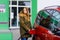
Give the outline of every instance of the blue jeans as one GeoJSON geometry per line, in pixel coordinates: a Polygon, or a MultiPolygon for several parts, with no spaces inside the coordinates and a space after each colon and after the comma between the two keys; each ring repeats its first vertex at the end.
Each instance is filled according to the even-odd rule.
{"type": "Polygon", "coordinates": [[[29,38],[21,38],[21,40],[27,40],[29,38]]]}

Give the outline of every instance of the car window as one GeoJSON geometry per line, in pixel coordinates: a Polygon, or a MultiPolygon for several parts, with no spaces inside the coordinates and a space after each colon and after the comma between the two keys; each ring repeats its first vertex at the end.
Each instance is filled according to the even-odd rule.
{"type": "Polygon", "coordinates": [[[54,17],[58,18],[56,19],[60,19],[60,15],[58,15],[54,17]]]}
{"type": "Polygon", "coordinates": [[[55,16],[59,15],[59,12],[55,11],[53,14],[53,16],[55,16]]]}
{"type": "Polygon", "coordinates": [[[60,20],[60,12],[55,10],[54,9],[55,13],[54,11],[53,15],[56,19],[60,20]]]}
{"type": "Polygon", "coordinates": [[[46,11],[42,11],[43,13],[41,13],[41,11],[38,14],[35,22],[36,22],[36,24],[40,25],[48,29],[52,29],[49,27],[49,24],[50,24],[50,16],[49,15],[45,18],[45,15],[41,16],[41,14],[43,14],[44,12],[46,12],[45,14],[48,13],[46,11]],[[47,21],[47,20],[49,20],[47,21]],[[43,16],[44,16],[44,17],[43,16]],[[46,23],[47,22],[47,23],[46,23]]]}
{"type": "Polygon", "coordinates": [[[54,12],[54,10],[48,10],[50,9],[46,10],[49,14],[53,14],[54,12]]]}
{"type": "Polygon", "coordinates": [[[56,10],[52,9],[47,9],[46,11],[53,17],[59,21],[60,21],[60,12],[56,10]]]}

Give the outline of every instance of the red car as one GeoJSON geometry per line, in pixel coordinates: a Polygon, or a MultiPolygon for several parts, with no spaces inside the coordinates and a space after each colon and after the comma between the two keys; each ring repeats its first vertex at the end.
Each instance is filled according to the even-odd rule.
{"type": "Polygon", "coordinates": [[[54,6],[56,7],[52,6],[51,7],[47,7],[40,11],[39,12],[35,21],[34,26],[34,30],[30,30],[30,32],[29,33],[34,35],[33,40],[60,40],[60,6],[54,6]]]}

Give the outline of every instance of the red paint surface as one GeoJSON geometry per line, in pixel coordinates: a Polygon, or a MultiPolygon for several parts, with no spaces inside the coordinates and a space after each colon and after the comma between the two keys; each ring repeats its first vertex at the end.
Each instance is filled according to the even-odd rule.
{"type": "Polygon", "coordinates": [[[60,7],[59,7],[57,8],[55,9],[59,11],[60,11],[60,7]]]}
{"type": "Polygon", "coordinates": [[[60,36],[57,37],[57,36],[48,32],[48,31],[50,31],[45,28],[41,26],[38,26],[34,29],[36,30],[30,30],[29,33],[35,35],[35,40],[39,40],[37,39],[42,40],[60,40],[60,36]]]}

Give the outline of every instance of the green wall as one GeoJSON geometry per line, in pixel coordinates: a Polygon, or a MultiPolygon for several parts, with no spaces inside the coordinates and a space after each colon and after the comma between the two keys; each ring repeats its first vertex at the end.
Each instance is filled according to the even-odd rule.
{"type": "Polygon", "coordinates": [[[13,38],[12,33],[0,33],[0,40],[13,40],[13,38]]]}
{"type": "MultiPolygon", "coordinates": [[[[0,11],[0,22],[9,22],[9,0],[0,0],[0,6],[1,4],[5,5],[5,12],[3,12],[1,13],[0,11]]],[[[9,29],[9,24],[7,23],[5,24],[0,24],[0,29],[9,29]]]]}
{"type": "Polygon", "coordinates": [[[11,32],[8,31],[9,30],[9,0],[0,0],[0,30],[5,30],[1,32],[1,31],[0,31],[0,40],[13,40],[13,36],[11,32]],[[3,8],[5,9],[5,12],[1,12],[1,7],[3,5],[3,8]],[[6,29],[6,32],[5,32],[6,29]],[[7,31],[8,31],[8,32],[7,31]]]}
{"type": "Polygon", "coordinates": [[[37,0],[32,0],[32,25],[33,25],[37,15],[37,0]]]}

